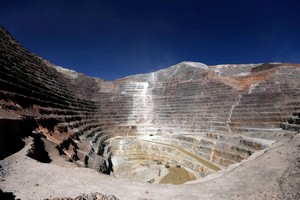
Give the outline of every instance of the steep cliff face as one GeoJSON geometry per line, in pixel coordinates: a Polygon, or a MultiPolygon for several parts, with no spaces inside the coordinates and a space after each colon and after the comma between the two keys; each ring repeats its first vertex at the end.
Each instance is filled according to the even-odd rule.
{"type": "Polygon", "coordinates": [[[115,175],[146,181],[163,183],[162,179],[170,173],[166,168],[187,170],[188,177],[185,181],[201,177],[247,158],[255,152],[262,149],[283,138],[293,136],[299,128],[300,65],[282,63],[208,66],[200,63],[184,62],[153,73],[130,76],[111,82],[85,76],[74,71],[55,66],[27,51],[10,36],[8,32],[0,28],[0,61],[1,65],[0,76],[0,134],[1,139],[0,150],[2,159],[19,150],[24,146],[22,138],[39,134],[56,145],[57,153],[80,166],[86,166],[110,175],[113,170],[115,175]],[[156,163],[165,167],[152,168],[156,163]],[[157,169],[158,175],[151,179],[157,169]],[[293,132],[281,129],[292,128],[293,132]]]}

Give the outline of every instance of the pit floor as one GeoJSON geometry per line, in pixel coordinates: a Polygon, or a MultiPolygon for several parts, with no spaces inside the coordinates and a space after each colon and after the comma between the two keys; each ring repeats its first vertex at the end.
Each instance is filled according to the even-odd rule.
{"type": "Polygon", "coordinates": [[[114,165],[114,177],[121,177],[139,181],[147,183],[160,184],[182,184],[192,180],[196,180],[195,176],[190,170],[185,168],[181,166],[177,166],[174,164],[170,164],[162,161],[152,160],[125,160],[122,158],[117,156],[112,158],[114,165]]]}

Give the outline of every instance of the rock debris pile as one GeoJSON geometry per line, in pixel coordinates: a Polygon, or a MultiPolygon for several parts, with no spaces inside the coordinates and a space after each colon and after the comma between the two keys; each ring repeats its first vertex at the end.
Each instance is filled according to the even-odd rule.
{"type": "Polygon", "coordinates": [[[104,195],[100,193],[93,193],[91,194],[83,194],[78,196],[74,198],[69,197],[63,198],[47,198],[44,200],[120,200],[113,195],[104,195]]]}

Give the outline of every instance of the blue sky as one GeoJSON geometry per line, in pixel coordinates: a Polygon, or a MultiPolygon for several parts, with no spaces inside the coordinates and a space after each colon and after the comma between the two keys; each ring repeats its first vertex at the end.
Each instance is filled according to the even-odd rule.
{"type": "Polygon", "coordinates": [[[294,0],[208,0],[204,1],[188,0],[181,1],[171,0],[76,0],[42,0],[0,0],[0,25],[4,26],[25,48],[57,65],[72,69],[90,76],[111,80],[134,74],[152,72],[172,65],[182,61],[189,61],[202,62],[209,65],[232,63],[287,62],[300,63],[300,0],[294,0]]]}

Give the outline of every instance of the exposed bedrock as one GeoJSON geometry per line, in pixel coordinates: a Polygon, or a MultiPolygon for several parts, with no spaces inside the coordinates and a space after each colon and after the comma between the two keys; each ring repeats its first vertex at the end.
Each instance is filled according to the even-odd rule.
{"type": "Polygon", "coordinates": [[[264,149],[282,138],[294,136],[299,129],[300,107],[300,65],[280,63],[208,66],[204,64],[191,62],[183,62],[163,70],[151,73],[131,76],[111,82],[86,76],[54,65],[27,51],[1,27],[0,33],[0,114],[1,160],[21,149],[24,144],[22,138],[29,136],[35,137],[36,143],[31,153],[49,161],[45,153],[43,144],[37,135],[41,135],[56,145],[57,154],[79,166],[92,168],[106,174],[112,174],[117,177],[127,177],[151,183],[181,183],[213,173],[246,159],[255,152],[264,149]],[[172,174],[181,173],[183,181],[176,181],[172,174]]]}

